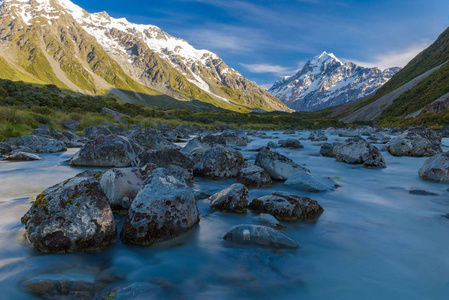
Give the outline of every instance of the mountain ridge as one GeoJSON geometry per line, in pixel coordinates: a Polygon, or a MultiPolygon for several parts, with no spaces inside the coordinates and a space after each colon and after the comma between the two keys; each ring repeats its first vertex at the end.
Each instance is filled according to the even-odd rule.
{"type": "Polygon", "coordinates": [[[3,0],[0,4],[0,39],[1,57],[17,69],[16,74],[22,74],[21,69],[36,81],[55,84],[61,88],[74,90],[78,92],[97,95],[119,90],[120,97],[132,102],[146,102],[139,95],[163,96],[167,95],[181,101],[199,100],[222,108],[244,112],[256,109],[290,111],[284,104],[253,82],[248,80],[235,70],[228,67],[224,61],[215,54],[206,50],[197,50],[185,41],[171,36],[164,32],[158,26],[133,24],[124,19],[114,19],[105,12],[91,14],[68,0],[3,0]]]}
{"type": "Polygon", "coordinates": [[[356,100],[367,96],[373,93],[401,69],[396,67],[386,69],[382,71],[377,68],[366,68],[351,62],[344,63],[337,58],[334,54],[325,51],[322,53],[312,58],[295,74],[274,83],[268,91],[277,97],[290,107],[297,110],[314,111],[356,100]]]}

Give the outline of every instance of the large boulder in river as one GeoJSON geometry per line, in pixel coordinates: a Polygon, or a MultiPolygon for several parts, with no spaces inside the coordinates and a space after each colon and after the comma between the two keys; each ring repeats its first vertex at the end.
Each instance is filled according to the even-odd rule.
{"type": "Polygon", "coordinates": [[[209,197],[210,204],[212,208],[218,211],[227,212],[246,213],[248,204],[248,190],[243,184],[237,183],[230,186],[226,189],[219,192],[209,197]]]}
{"type": "Polygon", "coordinates": [[[125,220],[122,231],[120,235],[121,240],[125,243],[140,245],[149,245],[161,241],[168,240],[188,231],[199,222],[199,213],[193,192],[186,184],[183,178],[162,167],[153,171],[144,182],[144,185],[132,203],[125,220]]]}
{"type": "Polygon", "coordinates": [[[193,180],[193,173],[194,163],[192,159],[188,157],[179,150],[177,149],[166,149],[162,150],[148,150],[140,154],[137,159],[139,168],[149,163],[152,163],[162,168],[166,168],[183,176],[185,180],[193,180]]]}
{"type": "Polygon", "coordinates": [[[307,197],[302,197],[284,192],[273,192],[271,194],[254,199],[250,202],[249,207],[252,211],[260,213],[267,213],[273,215],[276,219],[280,220],[293,221],[306,218],[322,212],[323,208],[318,203],[318,202],[307,197]]]}
{"type": "Polygon", "coordinates": [[[82,137],[89,139],[93,139],[100,136],[107,136],[112,134],[108,127],[100,126],[91,126],[86,128],[85,128],[83,132],[82,137]]]}
{"type": "Polygon", "coordinates": [[[181,151],[186,154],[189,154],[196,150],[200,149],[207,150],[213,147],[221,145],[221,146],[225,146],[227,143],[226,138],[222,135],[201,135],[189,141],[187,144],[181,151]]]}
{"type": "Polygon", "coordinates": [[[194,175],[213,179],[228,178],[237,176],[238,172],[244,167],[244,158],[240,152],[232,148],[228,147],[217,146],[207,150],[199,149],[195,151],[192,155],[194,162],[194,175]]]}
{"type": "Polygon", "coordinates": [[[41,160],[41,158],[40,156],[36,154],[19,151],[15,150],[5,157],[5,160],[12,161],[32,161],[41,160]]]}
{"type": "Polygon", "coordinates": [[[308,192],[320,192],[334,189],[339,186],[330,178],[322,176],[324,177],[317,178],[313,176],[308,172],[304,171],[298,171],[288,178],[284,183],[287,186],[293,187],[293,188],[308,192]]]}
{"type": "Polygon", "coordinates": [[[175,149],[180,148],[168,140],[160,133],[153,129],[145,128],[137,128],[130,132],[127,136],[138,144],[143,147],[144,150],[156,150],[171,149],[175,149]]]}
{"type": "Polygon", "coordinates": [[[115,222],[112,211],[105,195],[93,171],[87,171],[47,189],[37,196],[32,206],[22,219],[22,223],[26,226],[27,237],[36,248],[45,253],[59,253],[97,250],[110,245],[115,242],[116,234],[115,222]]]}
{"type": "Polygon", "coordinates": [[[8,144],[3,142],[0,142],[0,154],[3,155],[11,152],[12,151],[12,147],[8,144]]]}
{"type": "Polygon", "coordinates": [[[337,161],[346,163],[351,164],[362,164],[367,161],[373,160],[385,163],[385,161],[382,155],[378,149],[374,146],[370,144],[362,138],[358,137],[354,137],[347,140],[335,146],[333,152],[337,161]]]}
{"type": "Polygon", "coordinates": [[[146,174],[137,168],[122,168],[118,169],[113,169],[109,170],[102,175],[100,180],[100,184],[107,197],[112,209],[116,211],[126,210],[130,208],[132,202],[140,190],[143,184],[143,180],[146,178],[146,174]]]}
{"type": "Polygon", "coordinates": [[[23,146],[30,148],[32,152],[41,153],[54,153],[68,150],[64,142],[49,138],[35,135],[30,136],[23,136],[19,138],[11,138],[6,141],[9,145],[18,147],[23,146]]]}
{"type": "Polygon", "coordinates": [[[296,148],[294,149],[304,148],[304,147],[300,142],[299,140],[291,138],[290,138],[286,140],[279,140],[278,143],[281,146],[279,147],[290,148],[296,148]]]}
{"type": "Polygon", "coordinates": [[[320,150],[320,154],[324,157],[330,157],[334,158],[335,156],[333,152],[334,148],[336,144],[326,143],[325,143],[321,145],[320,150]]]}
{"type": "Polygon", "coordinates": [[[242,169],[240,171],[237,175],[236,181],[244,185],[248,188],[258,188],[266,186],[272,184],[272,180],[269,174],[262,168],[258,166],[253,165],[249,165],[242,169]]]}
{"type": "Polygon", "coordinates": [[[422,179],[435,182],[449,183],[449,152],[443,152],[445,153],[438,154],[427,160],[425,162],[418,172],[419,175],[422,179]]]}
{"type": "Polygon", "coordinates": [[[297,172],[302,170],[307,171],[306,169],[292,161],[292,160],[281,154],[273,151],[266,147],[264,147],[258,153],[255,161],[255,165],[261,167],[270,175],[273,180],[285,181],[292,175],[297,172]]]}
{"type": "Polygon", "coordinates": [[[240,244],[253,245],[257,245],[273,247],[280,248],[298,248],[298,244],[288,237],[282,233],[270,227],[258,225],[243,224],[232,227],[230,231],[225,234],[224,239],[232,242],[240,244]]]}
{"type": "Polygon", "coordinates": [[[86,143],[70,160],[69,165],[74,166],[110,167],[129,167],[135,164],[135,160],[137,157],[143,150],[140,146],[127,138],[122,136],[110,135],[108,136],[100,136],[86,143]]]}
{"type": "Polygon", "coordinates": [[[395,156],[410,156],[414,157],[433,156],[438,154],[442,152],[442,148],[441,135],[432,130],[420,129],[411,129],[413,130],[408,130],[391,140],[386,144],[386,148],[389,153],[395,156]]]}

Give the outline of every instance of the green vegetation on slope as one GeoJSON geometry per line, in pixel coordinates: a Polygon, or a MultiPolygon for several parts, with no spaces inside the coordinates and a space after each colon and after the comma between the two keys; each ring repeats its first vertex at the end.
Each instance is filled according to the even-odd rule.
{"type": "Polygon", "coordinates": [[[52,128],[63,130],[61,123],[73,119],[80,121],[81,125],[81,130],[88,126],[99,125],[103,122],[113,122],[112,116],[101,114],[101,108],[107,107],[131,116],[122,118],[131,126],[136,123],[140,123],[145,127],[154,127],[158,124],[165,123],[174,126],[181,124],[203,127],[210,129],[218,125],[230,125],[234,127],[271,129],[278,128],[282,129],[295,127],[312,129],[330,126],[344,126],[344,124],[334,119],[326,119],[323,112],[310,113],[306,112],[284,113],[280,112],[262,113],[239,113],[228,111],[195,112],[190,110],[165,108],[128,103],[120,104],[115,97],[107,96],[95,96],[77,95],[61,90],[54,85],[39,86],[26,83],[0,79],[0,139],[28,134],[30,129],[35,128],[38,123],[49,124],[52,128]]]}

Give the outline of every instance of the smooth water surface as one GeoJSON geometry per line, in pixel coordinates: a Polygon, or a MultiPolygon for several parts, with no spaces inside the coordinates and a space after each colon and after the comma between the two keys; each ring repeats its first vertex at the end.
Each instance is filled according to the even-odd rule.
{"type": "MultiPolygon", "coordinates": [[[[65,161],[76,151],[43,155],[43,160],[35,162],[0,162],[0,299],[34,299],[21,290],[23,280],[36,277],[40,278],[80,280],[93,282],[97,278],[111,273],[126,282],[152,282],[163,287],[163,297],[169,299],[449,299],[449,261],[446,256],[449,246],[449,219],[444,217],[449,211],[448,185],[428,182],[419,179],[417,172],[427,158],[394,157],[382,151],[389,168],[378,170],[363,169],[359,166],[349,165],[319,155],[319,142],[301,141],[305,146],[304,150],[275,149],[311,170],[314,176],[331,176],[341,187],[334,191],[312,194],[295,190],[276,183],[269,188],[250,190],[250,199],[280,190],[310,197],[318,201],[325,210],[318,218],[303,221],[283,223],[289,228],[284,233],[300,244],[300,249],[276,251],[268,248],[244,247],[228,243],[221,238],[234,224],[255,223],[256,214],[250,212],[246,215],[228,214],[211,211],[207,200],[198,200],[201,217],[200,225],[187,234],[172,241],[149,247],[124,246],[119,240],[105,252],[53,255],[42,255],[27,242],[20,219],[30,206],[29,197],[52,185],[75,175],[83,170],[69,167],[65,161]],[[422,189],[434,192],[439,196],[409,195],[409,189],[422,189]]],[[[268,132],[269,139],[255,138],[241,153],[251,161],[257,152],[245,151],[263,146],[269,141],[287,137],[306,138],[309,132],[301,132],[296,136],[284,135],[278,132],[268,132]]],[[[197,178],[191,188],[213,192],[226,188],[236,180],[232,179],[216,181],[197,178]]],[[[330,135],[330,141],[345,139],[330,135]]],[[[118,217],[120,228],[123,217],[118,217]]]]}

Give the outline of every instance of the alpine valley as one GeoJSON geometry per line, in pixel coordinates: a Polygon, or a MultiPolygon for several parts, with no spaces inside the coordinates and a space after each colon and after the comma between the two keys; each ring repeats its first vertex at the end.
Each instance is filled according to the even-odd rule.
{"type": "Polygon", "coordinates": [[[382,71],[376,67],[372,68],[366,68],[358,65],[352,62],[343,63],[332,53],[323,52],[322,54],[312,58],[294,75],[285,77],[281,80],[274,83],[269,92],[293,109],[303,111],[314,111],[341,104],[369,96],[375,92],[401,69],[397,67],[388,68],[382,71]]]}
{"type": "Polygon", "coordinates": [[[197,50],[185,41],[169,35],[156,26],[132,24],[125,19],[114,19],[105,12],[91,14],[68,0],[2,0],[0,4],[0,60],[1,78],[39,84],[53,84],[62,89],[89,95],[100,95],[113,94],[125,102],[184,108],[195,110],[217,110],[217,107],[240,112],[247,112],[255,110],[274,111],[292,111],[288,107],[255,83],[247,79],[230,67],[217,55],[207,50],[197,50]]]}

